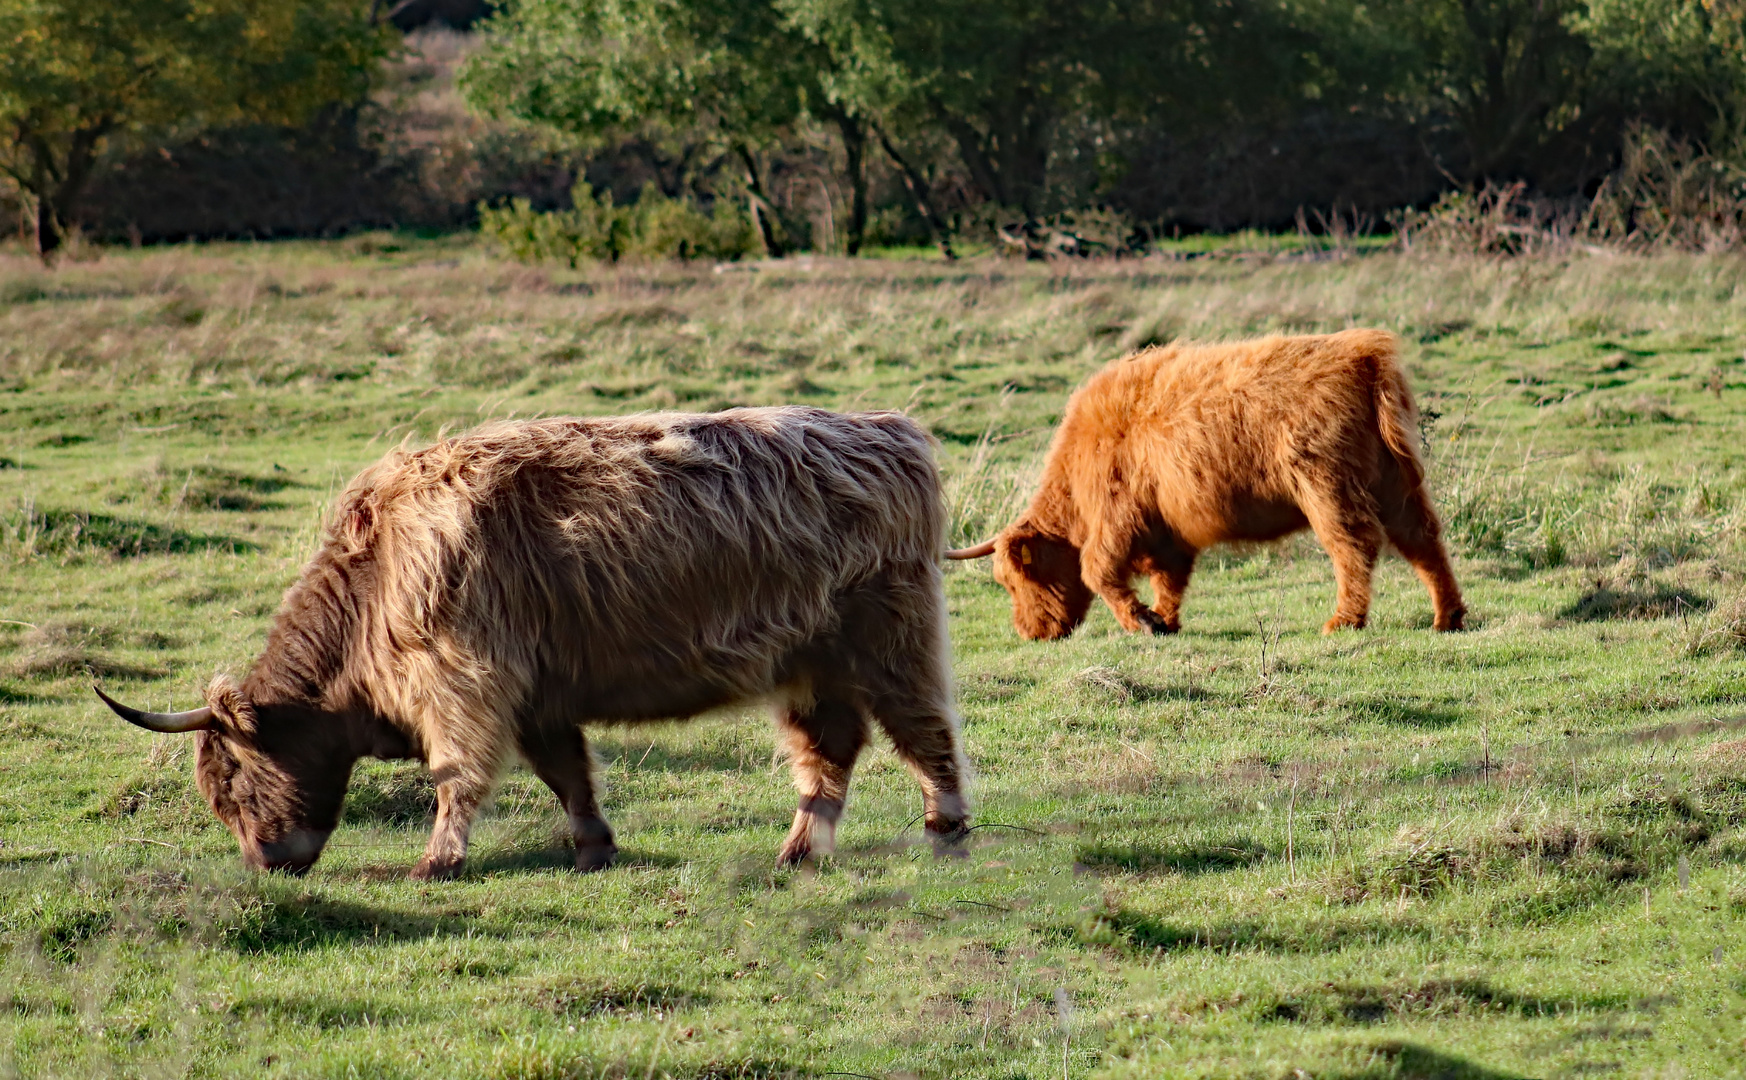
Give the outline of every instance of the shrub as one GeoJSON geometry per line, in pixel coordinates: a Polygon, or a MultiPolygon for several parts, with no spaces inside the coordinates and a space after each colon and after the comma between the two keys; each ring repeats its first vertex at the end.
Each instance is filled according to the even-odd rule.
{"type": "Polygon", "coordinates": [[[1514,255],[1567,249],[1574,245],[1639,250],[1723,251],[1738,248],[1746,238],[1746,169],[1711,155],[1701,147],[1657,129],[1639,126],[1626,134],[1618,168],[1607,176],[1585,208],[1580,201],[1550,199],[1529,194],[1523,182],[1500,186],[1488,181],[1483,188],[1444,192],[1427,211],[1408,209],[1389,215],[1401,248],[1448,254],[1514,255]]]}
{"type": "Polygon", "coordinates": [[[651,184],[645,187],[634,204],[616,206],[609,190],[597,193],[583,180],[572,190],[572,210],[534,212],[526,199],[514,199],[506,206],[480,206],[481,231],[502,245],[515,258],[528,263],[557,259],[575,267],[584,261],[616,262],[622,257],[737,259],[758,249],[758,236],[752,221],[728,200],[718,199],[709,212],[689,201],[668,198],[651,184]]]}
{"type": "Polygon", "coordinates": [[[1517,255],[1564,246],[1581,224],[1581,218],[1570,207],[1527,196],[1525,183],[1498,185],[1488,181],[1483,188],[1445,191],[1428,210],[1401,210],[1388,215],[1401,248],[1443,254],[1517,255]]]}
{"type": "Polygon", "coordinates": [[[1594,239],[1637,249],[1671,248],[1694,251],[1720,251],[1738,247],[1746,235],[1746,170],[1716,158],[1695,145],[1653,128],[1637,127],[1627,134],[1619,168],[1602,183],[1587,214],[1587,231],[1594,239]]]}

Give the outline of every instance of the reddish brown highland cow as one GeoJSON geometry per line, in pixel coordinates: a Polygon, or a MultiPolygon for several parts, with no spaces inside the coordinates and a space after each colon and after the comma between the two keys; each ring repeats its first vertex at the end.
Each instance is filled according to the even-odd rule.
{"type": "Polygon", "coordinates": [[[1372,570],[1385,539],[1413,566],[1431,594],[1436,630],[1459,630],[1465,613],[1415,451],[1416,410],[1398,363],[1398,343],[1389,332],[1361,329],[1320,336],[1274,337],[1227,345],[1158,347],[1115,361],[1074,393],[1046,458],[1041,485],[1027,510],[992,541],[947,555],[957,559],[994,555],[994,576],[1013,596],[1015,628],[1032,641],[1065,637],[1084,620],[1093,593],[1103,598],[1125,630],[1178,631],[1180,605],[1198,553],[1224,541],[1269,541],[1311,527],[1332,560],[1337,582],[1336,610],[1325,631],[1366,625],[1372,570]],[[1157,597],[1152,610],[1140,603],[1131,581],[1140,574],[1149,575],[1157,597]]]}
{"type": "Polygon", "coordinates": [[[922,785],[926,830],[943,845],[966,833],[965,770],[954,717],[939,558],[945,518],[928,437],[905,416],[784,408],[499,424],[410,453],[398,451],[356,479],[339,499],[322,547],[286,594],[260,657],[240,683],[220,676],[206,691],[206,706],[179,714],[145,713],[103,698],[124,719],[159,732],[197,732],[196,783],[254,866],[300,871],[315,861],[338,820],[352,765],[361,757],[415,758],[429,763],[438,795],[435,827],[415,877],[451,875],[462,866],[471,819],[514,758],[526,760],[567,811],[578,870],[604,868],[617,852],[612,831],[600,813],[581,724],[686,717],[727,704],[770,702],[785,733],[801,801],[780,860],[791,864],[830,847],[855,761],[877,724],[922,785]]]}

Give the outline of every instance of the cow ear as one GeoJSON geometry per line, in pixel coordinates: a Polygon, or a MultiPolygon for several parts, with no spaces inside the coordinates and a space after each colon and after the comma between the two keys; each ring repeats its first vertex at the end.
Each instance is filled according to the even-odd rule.
{"type": "Polygon", "coordinates": [[[240,688],[231,677],[222,674],[214,677],[207,687],[206,698],[218,721],[227,729],[238,734],[251,735],[256,731],[257,725],[256,713],[252,705],[243,695],[240,688]]]}

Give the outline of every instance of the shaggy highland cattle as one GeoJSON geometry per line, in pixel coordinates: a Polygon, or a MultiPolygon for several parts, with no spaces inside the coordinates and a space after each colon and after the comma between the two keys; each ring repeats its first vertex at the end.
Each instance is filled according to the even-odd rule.
{"type": "Polygon", "coordinates": [[[1102,597],[1124,629],[1166,634],[1180,628],[1180,605],[1198,553],[1219,541],[1270,541],[1309,526],[1331,558],[1337,582],[1336,610],[1324,631],[1365,626],[1373,567],[1385,538],[1413,566],[1431,594],[1436,630],[1460,630],[1466,610],[1452,574],[1415,448],[1417,415],[1391,333],[1361,329],[1320,336],[1274,337],[1229,345],[1156,347],[1111,363],[1073,394],[1047,456],[1039,490],[1024,513],[989,543],[947,554],[957,560],[994,555],[994,577],[1012,594],[1014,625],[1024,639],[1061,639],[1083,622],[1093,594],[1102,597]],[[1138,599],[1131,581],[1148,574],[1157,597],[1151,610],[1138,599]]]}
{"type": "Polygon", "coordinates": [[[940,566],[944,521],[938,477],[927,436],[903,415],[773,408],[499,424],[413,452],[396,452],[358,477],[337,501],[321,548],[285,595],[262,654],[242,682],[215,678],[202,708],[175,714],[144,713],[103,698],[124,719],[158,732],[198,731],[196,783],[254,866],[299,871],[314,863],[338,820],[353,763],[364,755],[427,761],[439,798],[435,827],[415,877],[451,876],[463,863],[471,819],[516,754],[555,792],[567,815],[580,871],[606,867],[618,849],[599,809],[581,723],[687,717],[734,702],[773,702],[801,798],[780,861],[791,864],[831,847],[854,764],[876,721],[923,786],[926,828],[939,847],[965,835],[967,774],[954,719],[940,566]]]}

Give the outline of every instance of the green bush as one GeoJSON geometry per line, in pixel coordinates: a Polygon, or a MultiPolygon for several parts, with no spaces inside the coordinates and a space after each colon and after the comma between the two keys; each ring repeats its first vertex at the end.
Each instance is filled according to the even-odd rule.
{"type": "Polygon", "coordinates": [[[481,231],[505,247],[514,258],[528,263],[557,259],[575,267],[585,260],[615,262],[624,257],[733,260],[757,250],[759,239],[754,225],[747,215],[726,200],[717,200],[709,213],[690,201],[668,198],[651,184],[645,187],[633,204],[617,206],[609,191],[597,193],[583,180],[572,191],[573,209],[536,213],[526,199],[515,199],[505,206],[480,206],[481,231]]]}

